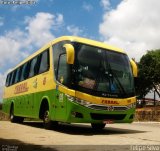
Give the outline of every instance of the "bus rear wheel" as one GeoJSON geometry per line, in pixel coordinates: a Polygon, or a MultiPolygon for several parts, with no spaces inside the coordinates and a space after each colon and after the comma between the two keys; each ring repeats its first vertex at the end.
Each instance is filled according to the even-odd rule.
{"type": "Polygon", "coordinates": [[[92,128],[96,130],[102,130],[105,126],[107,124],[103,123],[91,123],[92,128]]]}
{"type": "Polygon", "coordinates": [[[10,112],[10,121],[13,123],[22,123],[24,119],[23,117],[19,117],[14,115],[14,106],[12,104],[10,112]]]}

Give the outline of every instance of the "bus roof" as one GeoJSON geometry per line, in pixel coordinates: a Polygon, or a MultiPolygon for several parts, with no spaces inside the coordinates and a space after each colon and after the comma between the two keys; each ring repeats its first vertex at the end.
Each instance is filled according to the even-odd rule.
{"type": "Polygon", "coordinates": [[[74,36],[64,36],[57,38],[53,40],[48,43],[32,54],[25,59],[14,68],[13,69],[12,71],[26,62],[37,55],[42,52],[46,49],[50,47],[52,45],[58,42],[66,40],[78,42],[86,44],[91,45],[102,48],[115,51],[118,52],[126,54],[122,49],[112,46],[102,42],[100,42],[93,40],[85,38],[78,37],[74,36]]]}
{"type": "Polygon", "coordinates": [[[89,39],[80,37],[72,36],[63,36],[61,37],[60,37],[52,41],[52,44],[56,43],[60,41],[67,40],[74,41],[82,43],[91,45],[107,49],[112,50],[118,52],[120,52],[126,54],[122,49],[109,45],[105,43],[89,39]]]}

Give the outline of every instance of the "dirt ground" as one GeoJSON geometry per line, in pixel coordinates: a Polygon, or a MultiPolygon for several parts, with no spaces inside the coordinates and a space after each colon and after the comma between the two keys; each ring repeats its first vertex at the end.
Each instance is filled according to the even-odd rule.
{"type": "MultiPolygon", "coordinates": [[[[26,150],[24,151],[33,150],[39,151],[44,150],[69,150],[78,150],[78,151],[82,150],[86,151],[91,150],[93,151],[98,150],[104,150],[102,151],[111,150],[113,151],[118,150],[135,150],[134,145],[148,145],[160,145],[160,133],[159,129],[160,127],[160,123],[156,122],[138,122],[130,124],[111,124],[106,126],[104,130],[100,131],[96,131],[91,129],[90,125],[86,124],[60,124],[58,128],[53,130],[47,130],[43,129],[43,125],[42,122],[25,122],[21,124],[10,123],[9,121],[0,121],[0,150],[7,151],[13,150],[15,151],[26,150]],[[116,146],[118,145],[124,145],[122,146],[116,146]]],[[[160,150],[160,146],[156,146],[160,150]]]]}

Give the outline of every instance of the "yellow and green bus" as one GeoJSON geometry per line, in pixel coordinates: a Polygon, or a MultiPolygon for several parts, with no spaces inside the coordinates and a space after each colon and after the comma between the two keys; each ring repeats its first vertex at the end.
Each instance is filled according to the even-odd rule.
{"type": "Polygon", "coordinates": [[[134,117],[136,101],[134,85],[134,79],[137,75],[137,67],[134,61],[130,60],[125,52],[118,48],[96,41],[78,37],[70,36],[63,36],[52,41],[27,58],[13,69],[7,76],[4,90],[3,105],[3,111],[9,115],[11,122],[23,122],[25,117],[43,119],[45,129],[49,129],[55,126],[60,122],[73,123],[91,123],[92,128],[96,129],[100,129],[104,128],[106,123],[131,123],[134,117]]]}

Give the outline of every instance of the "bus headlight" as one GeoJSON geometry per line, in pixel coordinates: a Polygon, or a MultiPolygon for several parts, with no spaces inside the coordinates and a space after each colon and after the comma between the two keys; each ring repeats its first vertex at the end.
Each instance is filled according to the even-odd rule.
{"type": "Polygon", "coordinates": [[[77,99],[76,97],[75,102],[84,106],[89,106],[87,105],[93,104],[89,102],[78,98],[77,99]]]}
{"type": "Polygon", "coordinates": [[[134,103],[127,105],[128,110],[129,109],[134,108],[136,107],[136,103],[134,103]]]}
{"type": "Polygon", "coordinates": [[[66,95],[68,100],[72,102],[76,101],[75,100],[75,97],[68,95],[66,95]]]}
{"type": "Polygon", "coordinates": [[[72,96],[66,95],[69,101],[74,102],[81,105],[86,106],[90,105],[91,104],[93,103],[77,98],[72,96]]]}

